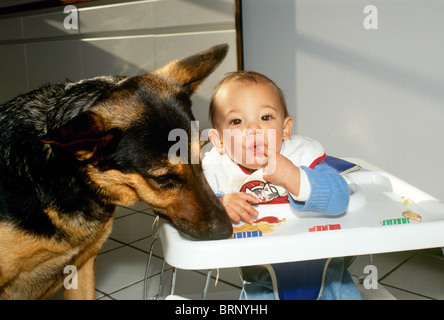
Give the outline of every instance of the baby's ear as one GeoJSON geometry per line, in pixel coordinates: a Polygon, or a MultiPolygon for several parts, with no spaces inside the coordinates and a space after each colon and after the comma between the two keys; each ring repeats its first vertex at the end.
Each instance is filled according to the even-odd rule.
{"type": "Polygon", "coordinates": [[[223,142],[218,131],[215,129],[210,129],[208,135],[208,136],[210,140],[214,146],[218,150],[220,154],[222,154],[224,153],[223,142]]]}
{"type": "Polygon", "coordinates": [[[286,140],[290,138],[291,136],[292,129],[293,125],[293,119],[289,116],[284,119],[283,134],[283,140],[286,140]]]}

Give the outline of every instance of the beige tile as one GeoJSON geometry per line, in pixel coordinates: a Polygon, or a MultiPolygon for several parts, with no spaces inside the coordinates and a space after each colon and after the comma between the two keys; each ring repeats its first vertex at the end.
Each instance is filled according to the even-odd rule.
{"type": "Polygon", "coordinates": [[[121,37],[92,39],[82,40],[80,45],[83,74],[84,79],[103,75],[121,75],[130,76],[147,73],[154,70],[154,48],[152,36],[130,36],[128,37],[121,37]]]}
{"type": "Polygon", "coordinates": [[[421,254],[416,254],[394,271],[382,280],[381,283],[413,293],[419,294],[423,296],[441,300],[444,300],[444,259],[421,254]]]}
{"type": "Polygon", "coordinates": [[[115,241],[111,239],[107,239],[107,240],[103,245],[99,252],[99,254],[105,253],[105,252],[116,249],[117,248],[122,247],[125,245],[123,244],[115,241]]]}
{"type": "Polygon", "coordinates": [[[30,88],[36,88],[50,81],[55,82],[67,79],[74,81],[82,80],[82,74],[80,60],[79,41],[74,40],[72,41],[36,42],[26,44],[26,51],[30,88]]]}
{"type": "Polygon", "coordinates": [[[22,39],[23,37],[22,22],[22,18],[17,17],[17,18],[4,19],[0,19],[0,40],[15,40],[22,39]]]}
{"type": "Polygon", "coordinates": [[[396,300],[396,299],[384,286],[379,283],[374,287],[368,288],[365,287],[362,281],[359,281],[359,279],[355,277],[353,277],[353,282],[354,280],[355,284],[361,295],[362,300],[396,300]]]}
{"type": "Polygon", "coordinates": [[[351,273],[359,277],[368,275],[368,273],[364,273],[364,268],[368,265],[372,264],[376,266],[378,274],[378,279],[382,278],[386,274],[401,264],[410,257],[416,253],[408,250],[404,252],[395,252],[379,254],[358,256],[349,269],[351,273]]]}
{"type": "MultiPolygon", "coordinates": [[[[113,293],[111,296],[118,300],[143,300],[144,295],[143,294],[144,286],[144,282],[142,281],[123,289],[113,293]]],[[[159,290],[160,278],[160,274],[150,277],[147,282],[147,299],[150,300],[154,298],[158,294],[159,290]]],[[[172,270],[171,268],[165,271],[164,280],[164,284],[162,285],[162,289],[160,297],[164,297],[169,294],[170,290],[170,286],[172,270]]]]}
{"type": "Polygon", "coordinates": [[[130,208],[136,211],[143,211],[150,210],[148,204],[145,202],[141,202],[143,201],[139,202],[138,202],[133,205],[128,208],[130,208]]]}
{"type": "Polygon", "coordinates": [[[124,3],[115,5],[85,8],[79,9],[80,31],[83,34],[96,33],[100,32],[125,31],[145,29],[151,29],[153,24],[152,11],[152,6],[151,2],[143,1],[138,3],[134,2],[127,4],[124,3]]]}
{"type": "Polygon", "coordinates": [[[117,206],[115,211],[114,214],[114,218],[117,219],[121,218],[130,214],[132,214],[136,212],[135,210],[128,208],[120,206],[117,206]]]}
{"type": "Polygon", "coordinates": [[[55,12],[46,14],[42,14],[29,16],[23,18],[23,31],[25,39],[42,38],[71,35],[75,35],[79,33],[79,29],[71,28],[65,28],[64,23],[65,19],[68,18],[68,13],[64,15],[63,8],[59,12],[55,12]]]}
{"type": "Polygon", "coordinates": [[[157,1],[153,2],[153,9],[154,27],[157,28],[162,27],[185,26],[189,25],[210,24],[231,23],[234,29],[234,2],[231,0],[222,0],[216,1],[198,0],[188,1],[174,0],[172,1],[157,1]]]}
{"type": "Polygon", "coordinates": [[[388,286],[381,285],[389,292],[398,300],[431,300],[430,298],[415,294],[415,293],[388,286]]]}
{"type": "MultiPolygon", "coordinates": [[[[106,293],[111,293],[136,283],[144,279],[148,254],[142,252],[136,249],[127,246],[98,255],[96,262],[96,289],[106,293]]],[[[150,275],[160,272],[162,260],[153,256],[150,272],[150,275]]]]}
{"type": "Polygon", "coordinates": [[[139,212],[114,220],[113,229],[110,235],[110,238],[126,243],[134,242],[143,238],[149,237],[152,233],[152,225],[155,218],[149,215],[139,212]]]}
{"type": "Polygon", "coordinates": [[[0,87],[0,103],[5,102],[20,94],[26,93],[29,89],[29,81],[27,71],[26,58],[25,45],[21,44],[7,44],[3,45],[0,45],[0,67],[2,78],[2,83],[0,87]]]}
{"type": "MultiPolygon", "coordinates": [[[[131,246],[135,247],[148,253],[150,252],[152,244],[154,240],[154,239],[151,235],[150,237],[131,243],[131,246]]],[[[158,239],[155,244],[153,249],[154,249],[153,253],[155,256],[163,258],[163,253],[161,241],[162,240],[158,239]]]]}

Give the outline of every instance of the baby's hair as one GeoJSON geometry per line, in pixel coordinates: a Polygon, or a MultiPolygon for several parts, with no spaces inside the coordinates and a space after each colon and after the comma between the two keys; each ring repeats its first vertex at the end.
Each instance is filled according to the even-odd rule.
{"type": "Polygon", "coordinates": [[[218,92],[223,85],[228,83],[232,81],[238,81],[250,84],[267,84],[271,85],[276,89],[279,99],[282,108],[284,112],[284,118],[289,116],[284,95],[281,89],[270,79],[266,76],[257,72],[246,70],[248,71],[240,71],[232,72],[225,74],[224,78],[215,86],[210,104],[209,111],[209,117],[214,127],[216,114],[215,98],[218,92]]]}

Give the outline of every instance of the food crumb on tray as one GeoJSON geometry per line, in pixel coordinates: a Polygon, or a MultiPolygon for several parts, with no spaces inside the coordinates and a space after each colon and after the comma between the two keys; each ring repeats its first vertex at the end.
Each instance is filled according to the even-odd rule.
{"type": "Polygon", "coordinates": [[[422,219],[422,217],[418,214],[412,211],[408,210],[407,211],[403,211],[402,214],[403,217],[412,220],[420,222],[422,219]]]}
{"type": "Polygon", "coordinates": [[[285,221],[285,217],[282,220],[276,217],[270,216],[268,216],[263,218],[255,220],[253,223],[248,223],[243,225],[239,227],[233,227],[233,233],[238,233],[256,231],[261,231],[261,233],[269,233],[273,231],[274,231],[274,229],[280,225],[280,223],[285,221]]]}

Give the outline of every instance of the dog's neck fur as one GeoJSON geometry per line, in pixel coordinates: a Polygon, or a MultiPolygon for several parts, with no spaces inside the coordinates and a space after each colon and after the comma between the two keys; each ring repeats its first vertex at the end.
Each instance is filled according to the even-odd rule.
{"type": "Polygon", "coordinates": [[[85,183],[85,172],[79,166],[73,158],[68,155],[56,157],[50,145],[45,145],[35,137],[42,137],[57,124],[66,122],[71,113],[77,114],[86,109],[98,98],[91,93],[98,88],[99,82],[103,86],[111,86],[123,78],[119,77],[101,77],[74,87],[70,82],[54,85],[47,85],[35,91],[33,96],[22,96],[3,104],[0,108],[0,126],[4,143],[0,144],[0,209],[2,213],[1,220],[12,220],[33,234],[48,236],[55,236],[56,229],[44,210],[55,210],[62,215],[77,216],[87,220],[100,219],[108,219],[112,216],[115,206],[105,204],[96,193],[95,188],[85,183]],[[62,100],[66,89],[82,92],[83,98],[74,105],[62,100]],[[14,113],[14,121],[6,122],[9,113],[14,113]],[[31,111],[33,122],[26,122],[31,111]],[[12,136],[13,132],[20,137],[12,136]],[[16,203],[16,207],[10,206],[16,203]],[[61,184],[64,188],[60,189],[61,184]]]}

